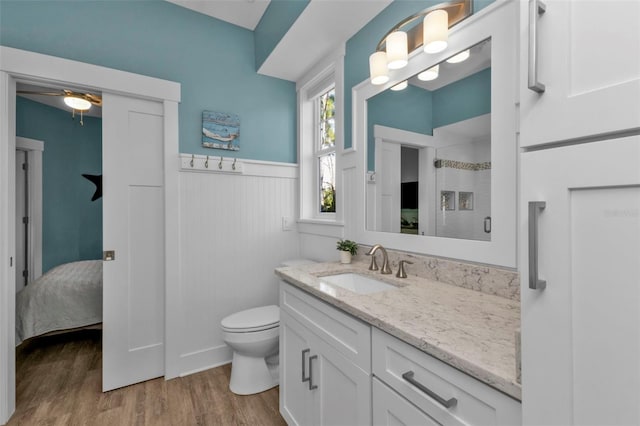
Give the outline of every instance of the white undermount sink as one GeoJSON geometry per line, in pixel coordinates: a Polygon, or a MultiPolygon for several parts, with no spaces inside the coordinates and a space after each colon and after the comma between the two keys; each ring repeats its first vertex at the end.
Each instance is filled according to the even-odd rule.
{"type": "Polygon", "coordinates": [[[397,288],[394,286],[383,282],[370,277],[354,273],[340,273],[342,274],[331,275],[319,277],[320,281],[321,290],[327,293],[331,294],[331,288],[327,288],[327,284],[330,286],[337,286],[358,294],[369,294],[397,288]]]}

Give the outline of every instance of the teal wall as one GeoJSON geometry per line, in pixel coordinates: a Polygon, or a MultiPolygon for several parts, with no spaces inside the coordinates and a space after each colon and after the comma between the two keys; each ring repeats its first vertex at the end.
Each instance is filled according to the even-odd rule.
{"type": "Polygon", "coordinates": [[[255,49],[255,59],[256,69],[259,69],[270,54],[309,3],[309,0],[272,0],[254,31],[255,49]]]}
{"type": "Polygon", "coordinates": [[[439,127],[478,116],[486,114],[491,112],[491,68],[487,68],[470,76],[441,88],[433,92],[433,104],[436,106],[433,111],[433,127],[439,127]]]}
{"type": "Polygon", "coordinates": [[[433,135],[433,129],[460,121],[486,114],[491,112],[491,68],[487,68],[458,81],[433,91],[429,91],[410,85],[404,90],[395,92],[387,90],[369,99],[367,106],[368,111],[367,136],[368,134],[367,149],[368,170],[375,170],[375,140],[373,136],[373,125],[377,124],[423,134],[433,135]]]}
{"type": "Polygon", "coordinates": [[[78,117],[71,119],[71,113],[18,97],[16,109],[16,135],[44,141],[43,164],[43,272],[63,263],[80,260],[100,259],[102,254],[102,198],[91,202],[96,186],[80,175],[85,174],[102,175],[102,119],[92,117],[84,117],[84,126],[80,126],[78,117]]]}
{"type": "Polygon", "coordinates": [[[182,84],[182,101],[179,108],[180,132],[180,151],[188,153],[231,156],[229,151],[210,149],[201,147],[202,110],[237,113],[240,117],[240,151],[232,154],[242,158],[296,163],[296,95],[294,83],[257,74],[255,64],[254,32],[160,0],[128,1],[109,0],[95,1],[78,1],[72,0],[42,1],[0,0],[0,44],[12,47],[80,61],[178,82],[182,84]]]}
{"type": "Polygon", "coordinates": [[[432,92],[409,84],[406,89],[399,91],[387,90],[373,97],[368,101],[367,110],[367,128],[368,144],[367,148],[368,170],[375,170],[375,140],[372,127],[376,124],[423,134],[431,134],[433,129],[432,120],[433,107],[432,102],[432,92]]]}
{"type": "MultiPolygon", "coordinates": [[[[442,0],[396,0],[387,7],[350,39],[346,42],[346,49],[344,71],[345,95],[344,112],[344,132],[345,148],[352,147],[352,106],[352,88],[369,78],[369,55],[374,52],[379,41],[393,26],[405,18],[424,9],[442,2],[442,0]]],[[[474,0],[474,13],[491,4],[495,0],[474,0]]]]}

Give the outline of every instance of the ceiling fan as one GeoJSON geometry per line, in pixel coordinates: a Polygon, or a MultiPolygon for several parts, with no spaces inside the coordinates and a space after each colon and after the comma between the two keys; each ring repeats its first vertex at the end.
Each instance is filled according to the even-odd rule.
{"type": "Polygon", "coordinates": [[[83,111],[89,110],[93,104],[99,107],[102,107],[102,99],[100,95],[89,93],[82,93],[66,89],[62,89],[58,91],[41,91],[21,90],[17,90],[17,94],[37,95],[46,96],[57,96],[64,97],[64,101],[66,105],[73,109],[73,117],[75,117],[75,111],[77,110],[81,112],[80,124],[83,125],[82,115],[83,111]]]}

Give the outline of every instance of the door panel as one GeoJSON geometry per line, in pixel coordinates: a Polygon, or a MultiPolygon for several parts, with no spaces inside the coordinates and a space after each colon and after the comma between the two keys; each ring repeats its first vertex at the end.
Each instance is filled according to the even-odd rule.
{"type": "Polygon", "coordinates": [[[311,392],[307,381],[303,381],[303,373],[307,378],[309,374],[308,365],[308,358],[310,354],[310,343],[307,338],[310,332],[294,319],[281,309],[280,327],[280,412],[289,425],[308,425],[311,420],[311,392]],[[303,351],[307,351],[303,359],[303,351]]]}
{"type": "Polygon", "coordinates": [[[538,57],[537,66],[539,81],[546,86],[544,93],[540,94],[526,88],[529,69],[527,35],[529,12],[526,3],[522,3],[523,40],[521,58],[521,129],[521,143],[522,147],[625,131],[640,128],[640,57],[637,53],[640,49],[640,2],[620,0],[594,0],[588,1],[544,0],[546,11],[537,17],[537,27],[538,57]]]}
{"type": "Polygon", "coordinates": [[[109,390],[164,375],[164,212],[163,163],[163,107],[161,103],[139,100],[103,93],[103,238],[104,250],[115,250],[115,260],[103,262],[103,391],[109,390]]]}
{"type": "Polygon", "coordinates": [[[544,290],[529,290],[528,232],[529,218],[523,216],[521,259],[523,421],[525,425],[566,424],[640,424],[640,327],[640,177],[640,136],[624,138],[522,154],[522,211],[526,215],[528,201],[546,201],[546,206],[538,215],[538,274],[547,283],[544,290]]]}

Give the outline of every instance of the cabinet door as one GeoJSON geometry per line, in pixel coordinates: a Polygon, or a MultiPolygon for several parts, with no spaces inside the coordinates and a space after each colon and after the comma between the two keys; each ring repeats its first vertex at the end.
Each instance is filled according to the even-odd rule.
{"type": "Polygon", "coordinates": [[[618,139],[526,153],[522,154],[521,259],[523,424],[528,425],[569,424],[640,424],[640,251],[640,135],[618,139]],[[528,238],[528,229],[536,220],[527,213],[528,201],[544,201],[547,205],[539,211],[537,233],[528,238]],[[542,290],[529,289],[529,272],[537,272],[547,286],[542,290]],[[538,243],[538,267],[527,255],[536,235],[538,243]]]}
{"type": "Polygon", "coordinates": [[[520,143],[522,147],[621,132],[640,128],[640,33],[640,2],[620,0],[543,0],[547,10],[536,18],[525,2],[521,3],[522,42],[521,51],[521,135],[520,143]],[[527,88],[530,69],[533,65],[529,60],[529,44],[533,39],[528,31],[532,15],[537,20],[537,45],[538,53],[537,66],[538,80],[546,86],[544,93],[537,93],[527,88]]]}
{"type": "Polygon", "coordinates": [[[312,395],[307,381],[303,381],[303,375],[305,378],[309,376],[308,361],[311,349],[309,340],[310,332],[298,322],[292,318],[285,312],[281,310],[280,325],[280,349],[279,353],[280,365],[280,413],[289,425],[309,425],[311,421],[312,395]]]}
{"type": "Polygon", "coordinates": [[[312,356],[317,355],[317,359],[313,360],[311,364],[312,384],[318,387],[312,391],[316,411],[314,424],[323,425],[371,425],[371,379],[370,375],[351,362],[330,345],[318,338],[315,342],[312,356]]]}
{"type": "Polygon", "coordinates": [[[437,422],[387,386],[376,378],[373,379],[373,425],[377,426],[414,425],[438,426],[442,424],[437,422]]]}

